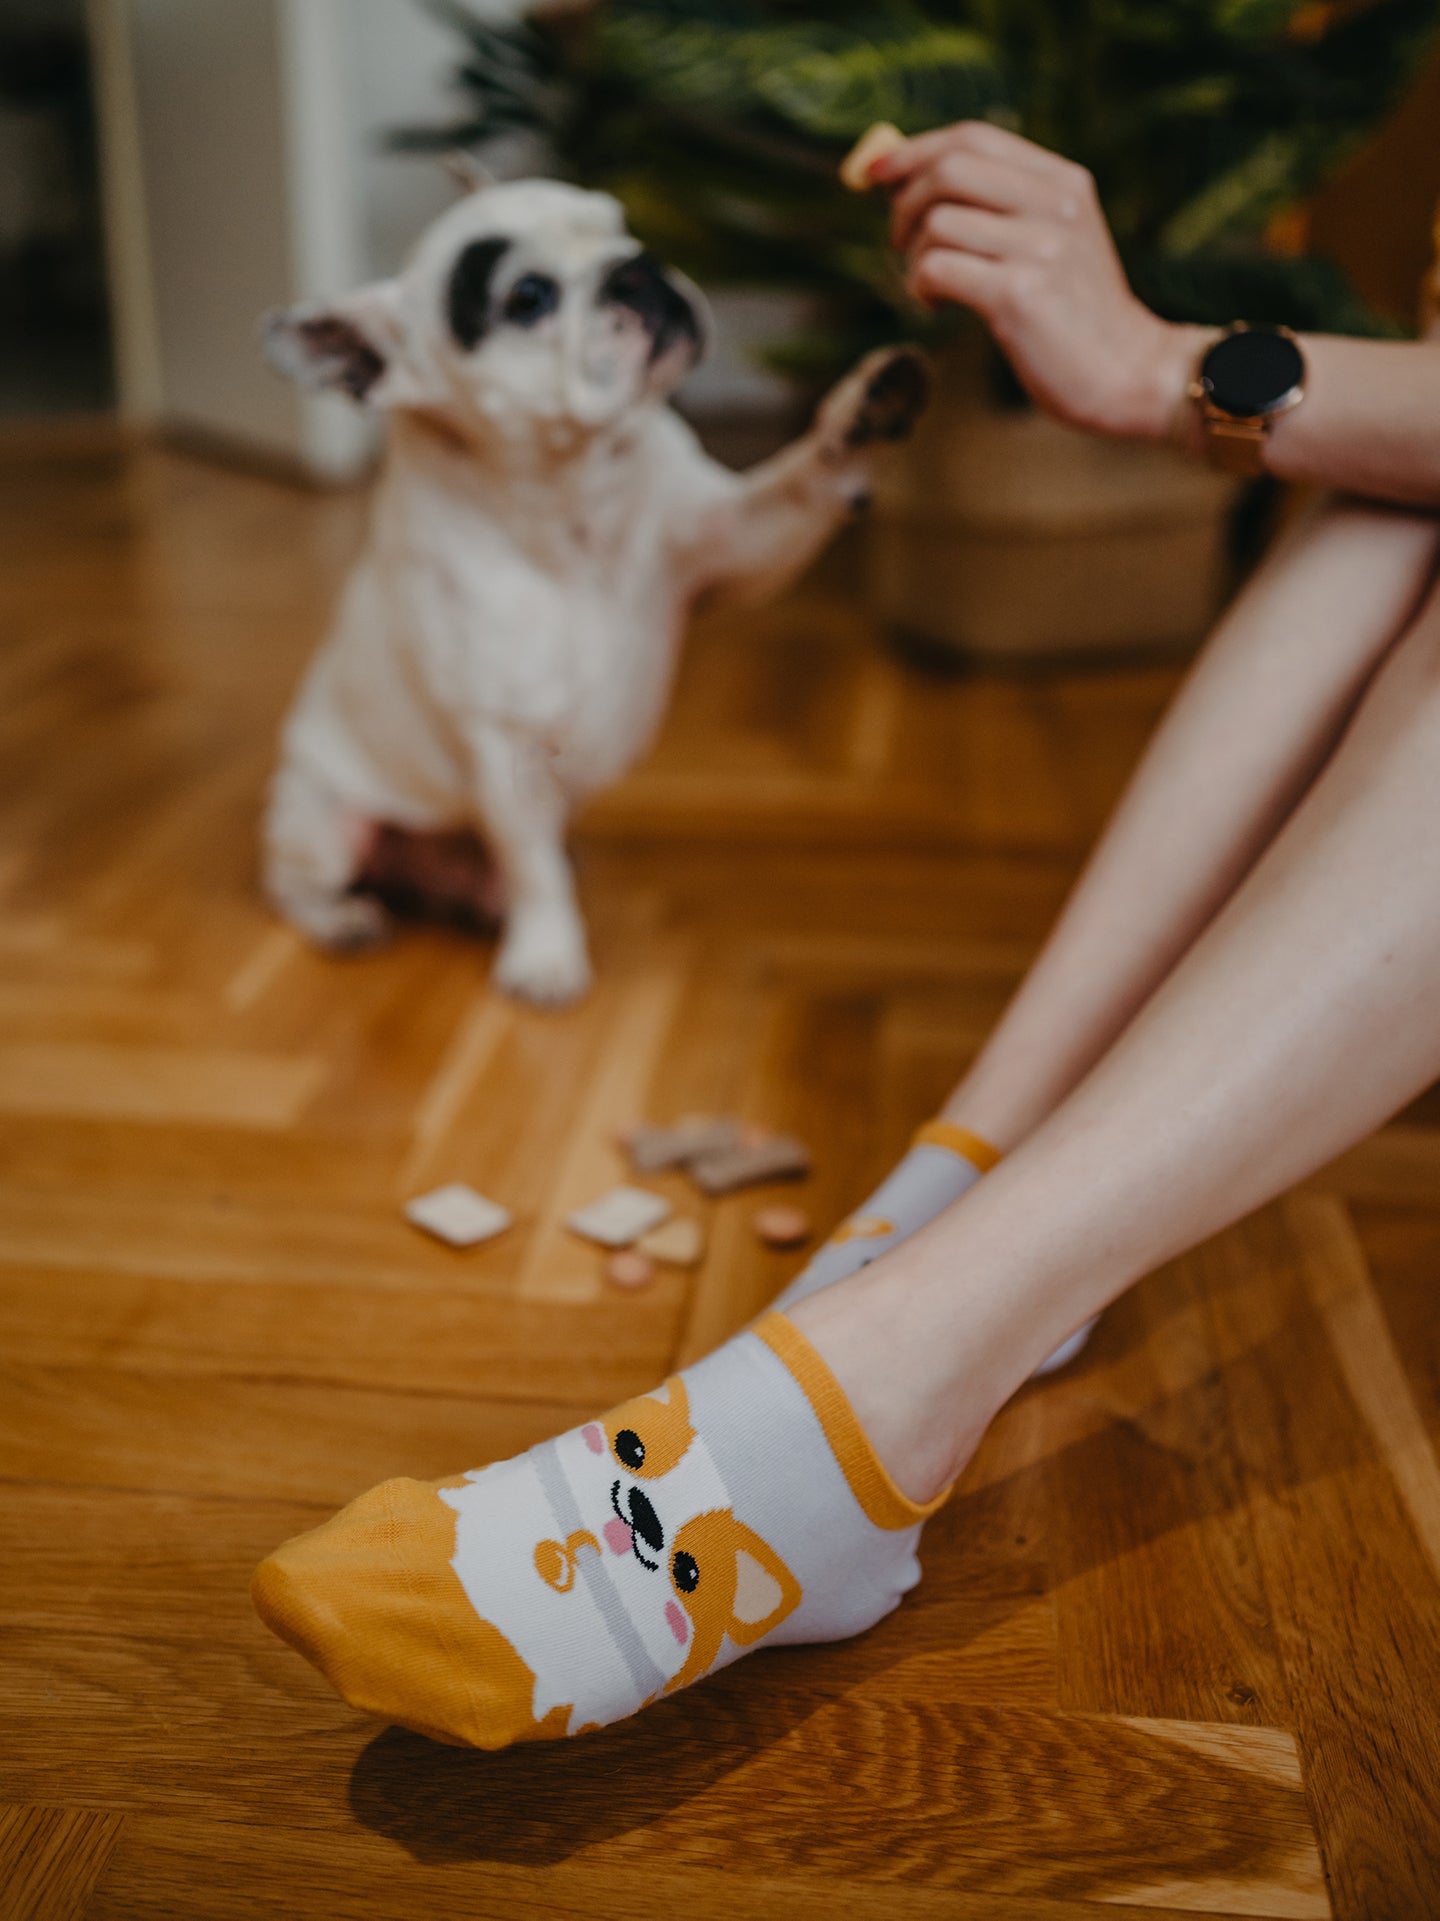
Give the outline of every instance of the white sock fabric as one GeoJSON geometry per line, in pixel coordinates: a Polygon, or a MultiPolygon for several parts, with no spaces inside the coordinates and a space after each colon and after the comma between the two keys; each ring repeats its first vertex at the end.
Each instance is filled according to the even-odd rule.
{"type": "MultiPolygon", "coordinates": [[[[968,1191],[1001,1157],[1000,1152],[979,1136],[954,1123],[936,1119],[919,1128],[910,1149],[872,1195],[837,1230],[773,1304],[783,1313],[808,1296],[849,1276],[915,1233],[968,1191]]],[[[1095,1323],[1093,1319],[1080,1328],[1034,1371],[1037,1377],[1060,1368],[1081,1351],[1095,1323]]]]}
{"type": "Polygon", "coordinates": [[[251,1590],[262,1619],[317,1666],[352,1705],[451,1743],[493,1748],[603,1728],[762,1645],[836,1640],[861,1632],[890,1611],[921,1576],[916,1549],[922,1523],[944,1498],[919,1506],[896,1489],[829,1368],[783,1314],[774,1313],[659,1389],[511,1460],[441,1482],[387,1481],[320,1527],[283,1545],[258,1570],[251,1590]]]}

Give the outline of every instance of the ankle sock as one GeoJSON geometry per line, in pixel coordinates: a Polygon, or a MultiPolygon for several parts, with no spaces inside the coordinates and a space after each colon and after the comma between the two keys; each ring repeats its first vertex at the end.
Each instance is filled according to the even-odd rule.
{"type": "Polygon", "coordinates": [[[809,1295],[848,1277],[929,1223],[969,1189],[1001,1158],[1000,1152],[978,1136],[953,1123],[935,1119],[918,1130],[907,1153],[875,1191],[841,1225],[773,1305],[782,1313],[809,1295]]]}
{"type": "MultiPolygon", "coordinates": [[[[918,1231],[956,1201],[1001,1159],[1000,1150],[959,1124],[937,1119],[919,1128],[907,1153],[870,1197],[839,1228],[773,1303],[783,1313],[811,1294],[848,1277],[918,1231]]],[[[1095,1323],[1093,1319],[1075,1332],[1033,1372],[1038,1376],[1057,1370],[1081,1351],[1095,1323]]]]}
{"type": "Polygon", "coordinates": [[[921,1576],[915,1552],[922,1523],[946,1497],[919,1506],[896,1488],[828,1367],[787,1318],[777,1311],[659,1389],[511,1460],[444,1481],[391,1480],[353,1502],[327,1523],[285,1544],[258,1568],[251,1591],[262,1620],[310,1659],[350,1704],[449,1743],[495,1749],[523,1740],[557,1738],[608,1725],[763,1645],[834,1640],[860,1633],[891,1610],[921,1576]]]}

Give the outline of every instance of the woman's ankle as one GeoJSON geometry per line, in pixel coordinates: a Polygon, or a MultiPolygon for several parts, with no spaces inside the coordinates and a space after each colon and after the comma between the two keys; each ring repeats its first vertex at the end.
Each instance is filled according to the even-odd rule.
{"type": "Polygon", "coordinates": [[[787,1316],[823,1358],[848,1398],[873,1447],[900,1490],[918,1504],[928,1503],[958,1478],[1009,1391],[957,1364],[957,1350],[948,1333],[938,1341],[910,1303],[898,1304],[892,1284],[882,1275],[860,1274],[797,1303],[787,1316]]]}

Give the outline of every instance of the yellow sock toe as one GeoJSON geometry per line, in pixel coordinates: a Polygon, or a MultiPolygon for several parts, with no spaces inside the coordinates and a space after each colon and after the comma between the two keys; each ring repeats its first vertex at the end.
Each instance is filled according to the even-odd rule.
{"type": "Polygon", "coordinates": [[[559,1708],[538,1721],[533,1718],[534,1676],[498,1630],[475,1614],[453,1570],[456,1514],[438,1492],[450,1483],[394,1479],[358,1498],[328,1522],[283,1544],[255,1571],[251,1596],[262,1621],[315,1665],[350,1705],[444,1742],[495,1750],[518,1741],[563,1737],[569,1709],[559,1708]]]}

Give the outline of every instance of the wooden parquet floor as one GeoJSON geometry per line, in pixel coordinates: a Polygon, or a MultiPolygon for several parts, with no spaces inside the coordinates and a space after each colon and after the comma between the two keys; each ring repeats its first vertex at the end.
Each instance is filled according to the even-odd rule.
{"type": "Polygon", "coordinates": [[[1417,1921],[1440,1914],[1440,1105],[1425,1102],[1308,1187],[1147,1281],[1107,1314],[1084,1362],[1012,1403],[926,1542],[926,1582],[898,1613],[856,1644],[766,1654],[602,1737],[492,1757],[443,1749],[353,1714],[250,1614],[246,1580],[263,1552],[385,1475],[441,1473],[519,1449],[695,1357],[767,1301],[797,1264],[753,1241],[747,1197],[714,1205],[704,1266],[622,1297],[558,1220],[618,1173],[611,1132],[633,1117],[725,1108],[807,1135],[819,1155],[806,1203],[826,1223],[861,1195],[974,1050],[1041,934],[1173,682],[1165,669],[1025,679],[922,679],[877,651],[842,569],[764,614],[701,623],[659,750],[583,821],[578,850],[602,985],[579,1010],[542,1016],[490,995],[483,948],[430,931],[353,962],[319,958],[273,922],[255,891],[255,814],[277,715],[357,537],[359,507],[81,433],[0,448],[0,1906],[7,1921],[429,1916],[1044,1921],[1114,1912],[1417,1921]],[[460,1177],[516,1209],[516,1230],[466,1256],[425,1241],[398,1217],[403,1196],[460,1177]]]}

